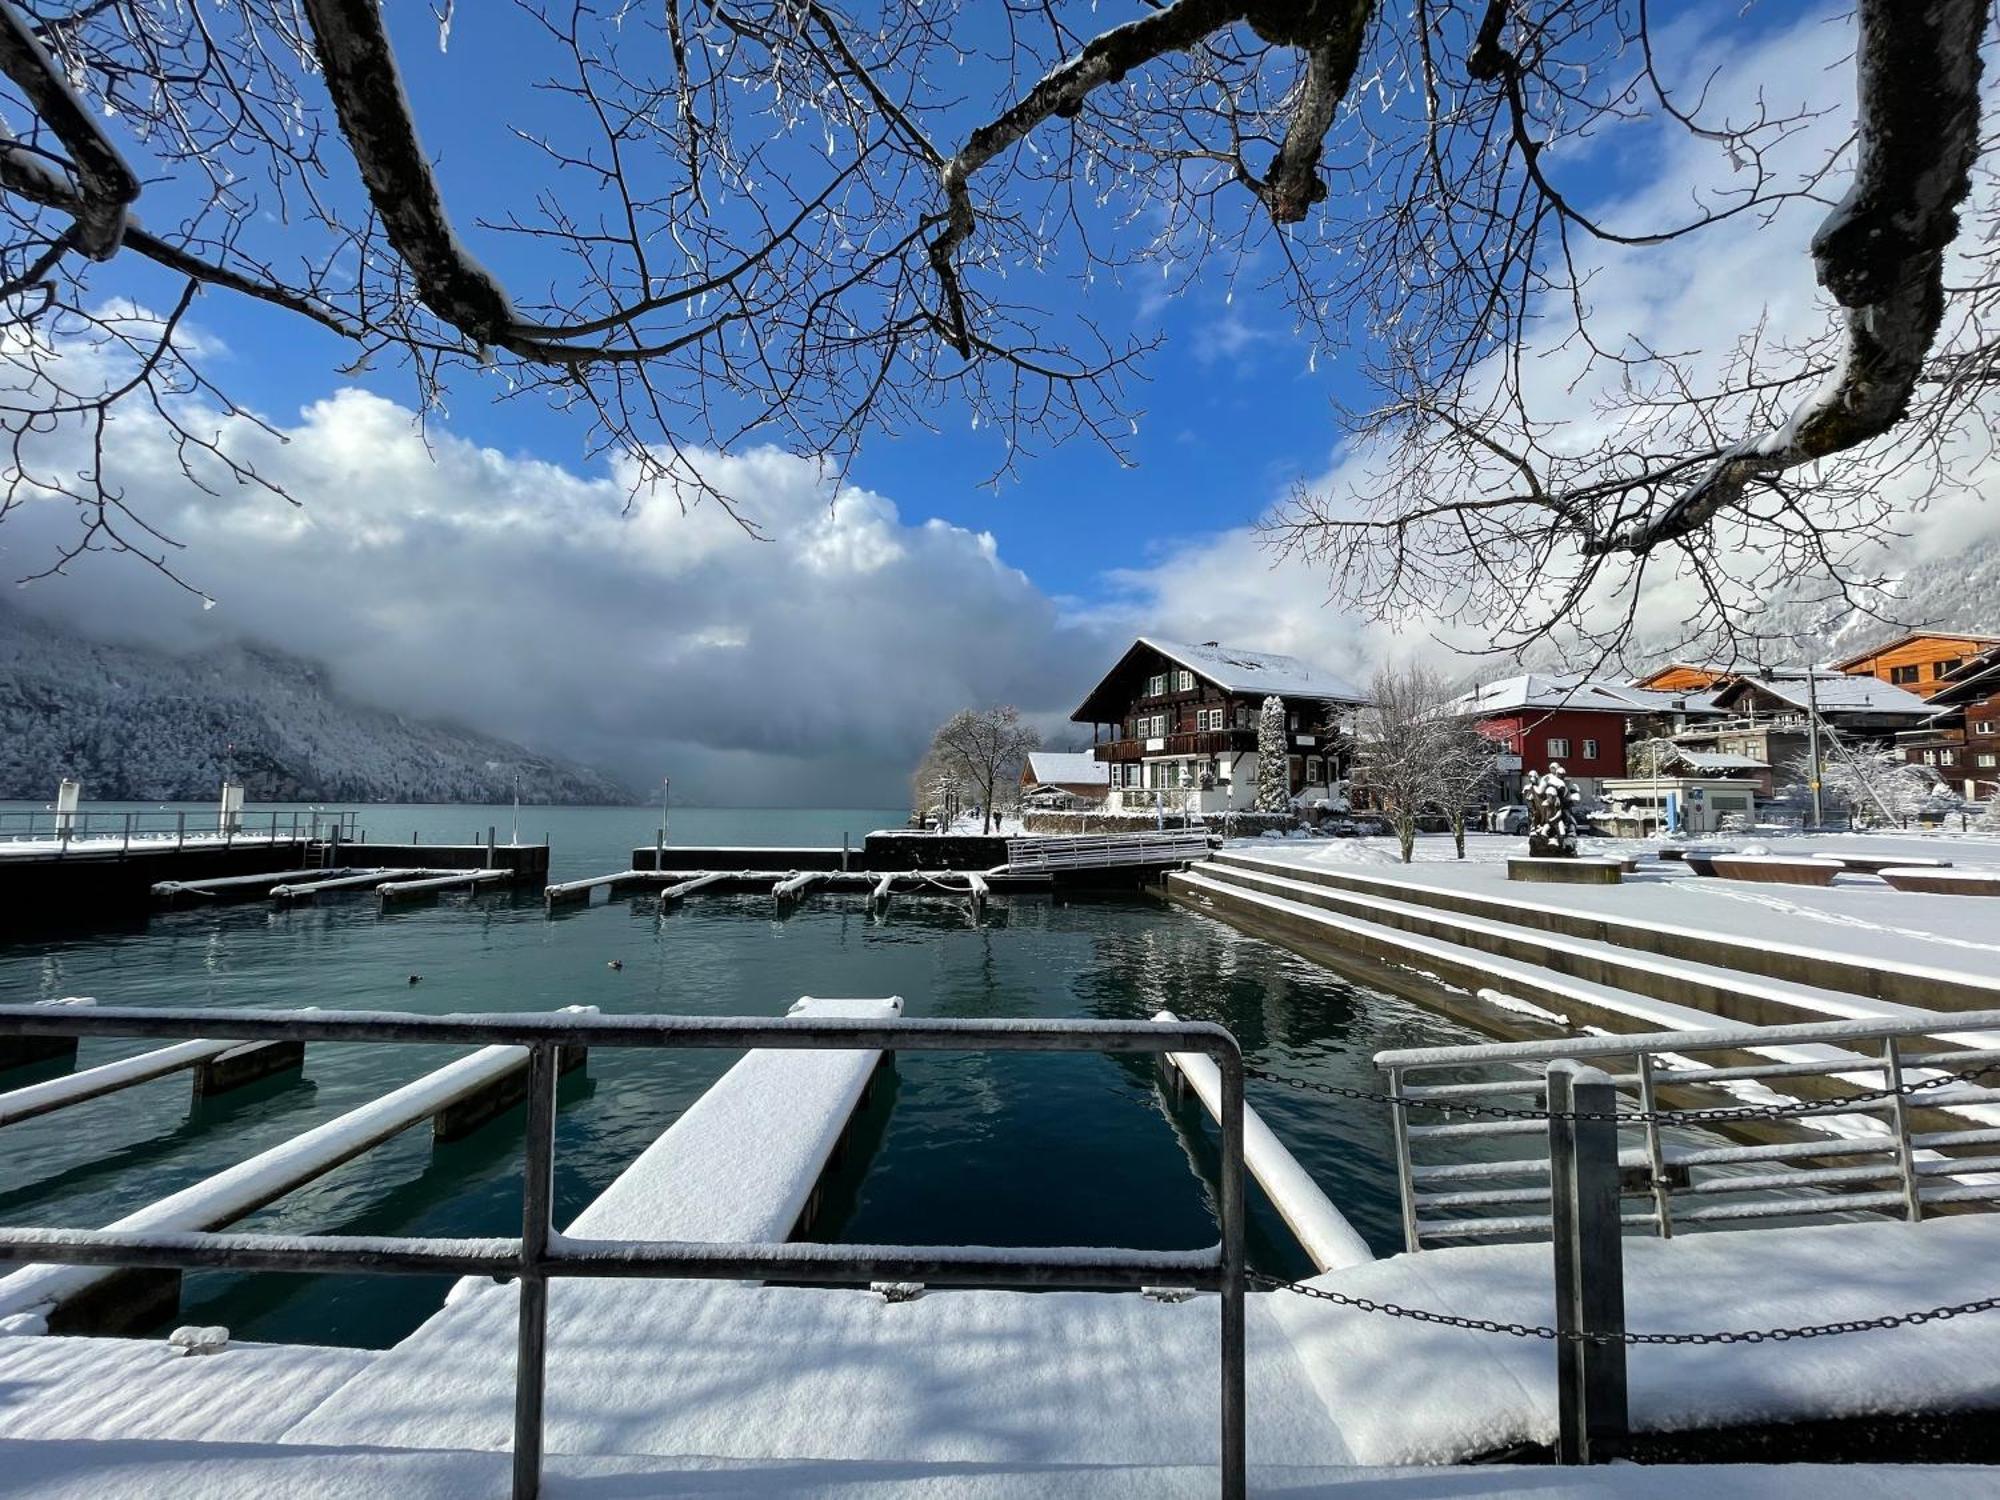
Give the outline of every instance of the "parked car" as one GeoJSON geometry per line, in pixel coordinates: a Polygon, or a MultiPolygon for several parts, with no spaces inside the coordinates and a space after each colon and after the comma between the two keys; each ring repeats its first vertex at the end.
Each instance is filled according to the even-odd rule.
{"type": "Polygon", "coordinates": [[[1524,804],[1511,804],[1496,809],[1489,815],[1488,826],[1492,832],[1513,835],[1526,835],[1529,822],[1529,810],[1524,804]]]}

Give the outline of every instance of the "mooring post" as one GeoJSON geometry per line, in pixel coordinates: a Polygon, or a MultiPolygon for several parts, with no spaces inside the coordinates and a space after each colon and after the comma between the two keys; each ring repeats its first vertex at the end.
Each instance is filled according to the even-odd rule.
{"type": "Polygon", "coordinates": [[[486,838],[486,855],[484,868],[490,869],[494,867],[494,859],[496,843],[496,829],[495,825],[489,825],[486,838]]]}
{"type": "Polygon", "coordinates": [[[1557,1460],[1563,1464],[1605,1463],[1623,1455],[1628,1431],[1628,1415],[1616,1089],[1604,1071],[1567,1059],[1551,1060],[1546,1071],[1557,1339],[1556,1350],[1559,1413],[1557,1460]]]}
{"type": "Polygon", "coordinates": [[[176,851],[178,852],[184,848],[185,836],[185,822],[186,814],[184,809],[176,813],[176,851]]]}

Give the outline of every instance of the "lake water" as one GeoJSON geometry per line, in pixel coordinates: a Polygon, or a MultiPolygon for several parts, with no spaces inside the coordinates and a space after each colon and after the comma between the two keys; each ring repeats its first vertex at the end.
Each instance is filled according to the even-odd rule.
{"type": "MultiPolygon", "coordinates": [[[[127,930],[0,944],[0,996],[11,1002],[89,994],[105,1004],[531,1011],[585,1003],[606,1011],[780,1015],[799,995],[903,995],[909,1016],[1146,1018],[1160,1009],[1221,1023],[1282,1070],[1355,1086],[1377,1084],[1369,1059],[1378,1048],[1478,1039],[1466,1027],[1342,979],[1277,947],[1150,898],[996,900],[976,927],[959,901],[900,899],[878,920],[859,897],[815,896],[779,922],[767,897],[697,897],[664,919],[645,895],[547,918],[538,892],[446,898],[382,914],[365,894],[282,910],[258,903],[163,913],[127,930]]],[[[899,1058],[866,1123],[877,1140],[835,1183],[816,1235],[855,1242],[1197,1246],[1214,1240],[1215,1130],[1197,1106],[1169,1107],[1151,1060],[1059,1055],[911,1054],[899,1058]]],[[[95,1227],[375,1097],[446,1060],[446,1049],[313,1045],[302,1082],[278,1080],[191,1110],[184,1073],[0,1133],[0,1223],[95,1227]]],[[[427,1129],[411,1130],[243,1222],[259,1232],[517,1234],[521,1121],[517,1110],[460,1142],[433,1149],[427,1129]]],[[[728,1053],[603,1051],[564,1083],[558,1127],[557,1223],[569,1220],[734,1060],[728,1053]]],[[[444,1279],[190,1275],[179,1321],[226,1324],[240,1338],[379,1346],[395,1341],[441,1303],[444,1279]]],[[[1253,1082],[1250,1100],[1358,1228],[1383,1252],[1398,1248],[1389,1125],[1377,1110],[1253,1082]]],[[[518,815],[522,840],[550,839],[555,880],[612,871],[655,837],[658,809],[530,808],[518,815]]],[[[673,809],[672,843],[829,844],[902,823],[898,812],[673,809]]],[[[511,808],[368,807],[359,819],[373,837],[461,841],[512,825],[511,808]]],[[[1308,1269],[1274,1211],[1252,1190],[1252,1264],[1278,1275],[1308,1269]]],[[[85,1042],[82,1067],[149,1045],[85,1042]]]]}

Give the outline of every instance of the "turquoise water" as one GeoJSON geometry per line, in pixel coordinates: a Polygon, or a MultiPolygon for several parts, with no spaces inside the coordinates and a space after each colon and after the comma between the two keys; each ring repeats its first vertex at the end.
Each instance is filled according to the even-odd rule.
{"type": "MultiPolygon", "coordinates": [[[[1148,1017],[1160,1009],[1221,1022],[1285,1070],[1352,1085],[1376,1082],[1368,1060],[1378,1048],[1476,1039],[1474,1033],[1211,920],[1146,899],[999,899],[975,927],[960,902],[901,899],[878,921],[858,897],[814,897],[780,922],[766,897],[699,897],[664,919],[644,895],[546,917],[538,893],[449,897],[382,915],[365,895],[280,911],[262,903],[162,913],[127,929],[0,945],[0,995],[14,1002],[74,994],[129,1005],[385,1007],[431,1013],[595,1005],[608,1012],[780,1015],[798,995],[903,995],[910,1015],[1148,1017]]],[[[949,1053],[902,1056],[870,1115],[851,1168],[834,1184],[817,1236],[859,1242],[1195,1246],[1213,1241],[1214,1130],[1198,1108],[1170,1108],[1149,1059],[949,1053]]],[[[438,1067],[449,1050],[314,1045],[301,1082],[278,1080],[191,1110],[185,1074],[0,1131],[0,1223],[98,1226],[438,1067]]],[[[416,1128],[255,1215],[241,1227],[266,1231],[443,1234],[518,1233],[520,1113],[437,1149],[416,1128]]],[[[571,1218],[734,1059],[726,1053],[602,1051],[564,1084],[558,1130],[557,1222],[571,1218]]],[[[238,1337],[379,1346],[392,1342],[438,1306],[448,1282],[433,1279],[203,1275],[188,1278],[180,1321],[227,1324],[238,1337]]],[[[1251,1100],[1332,1197],[1379,1249],[1397,1248],[1389,1126],[1374,1110],[1253,1083],[1251,1100]]],[[[550,838],[555,879],[620,869],[657,828],[658,809],[538,808],[520,812],[523,839],[550,838]]],[[[673,843],[833,844],[901,821],[896,812],[673,809],[673,843]]],[[[376,838],[466,839],[495,822],[506,837],[510,808],[365,808],[361,821],[376,838]]],[[[1253,1192],[1252,1261],[1277,1274],[1306,1269],[1274,1212],[1253,1192]]],[[[79,1065],[90,1066],[147,1045],[85,1042],[79,1065]]]]}

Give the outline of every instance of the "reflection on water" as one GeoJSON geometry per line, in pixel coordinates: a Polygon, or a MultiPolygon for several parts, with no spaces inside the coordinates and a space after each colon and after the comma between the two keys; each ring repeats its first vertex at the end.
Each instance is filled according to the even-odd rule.
{"type": "MultiPolygon", "coordinates": [[[[1143,900],[997,899],[975,927],[961,901],[899,898],[882,921],[857,897],[814,896],[781,921],[765,896],[699,897],[667,918],[637,895],[547,920],[537,895],[450,896],[383,916],[365,896],[281,911],[256,904],[162,914],[141,930],[0,946],[0,990],[10,1001],[89,993],[107,1004],[377,1007],[436,1013],[594,1005],[606,1011],[779,1015],[798,995],[903,995],[909,1015],[1149,1017],[1160,1009],[1220,1023],[1285,1070],[1355,1085],[1375,1082],[1368,1058],[1379,1048],[1473,1039],[1473,1033],[1205,918],[1143,900]]],[[[880,1139],[830,1191],[815,1234],[849,1241],[1192,1246],[1213,1241],[1214,1130],[1196,1105],[1169,1107],[1150,1059],[1028,1054],[915,1054],[903,1056],[870,1124],[880,1139]]],[[[98,1226],[416,1077],[451,1054],[439,1049],[314,1045],[303,1084],[279,1080],[191,1111],[185,1074],[7,1129],[0,1157],[0,1221],[98,1226]]],[[[412,1130],[245,1221],[253,1230],[433,1234],[518,1232],[519,1111],[457,1143],[433,1149],[427,1129],[412,1130]]],[[[558,1132],[557,1222],[567,1222],[734,1059],[728,1053],[616,1051],[593,1055],[586,1075],[565,1079],[558,1132]]],[[[181,1320],[226,1323],[239,1337],[378,1345],[393,1341],[440,1303],[443,1280],[191,1275],[181,1320]]],[[[1251,1100],[1371,1243],[1393,1250],[1397,1231],[1388,1125],[1371,1109],[1253,1084],[1251,1100]]],[[[535,810],[561,852],[561,876],[609,871],[652,832],[646,810],[535,810]]],[[[1253,1260],[1274,1273],[1305,1269],[1275,1213],[1253,1192],[1253,1260]]],[[[397,810],[440,822],[490,821],[488,809],[397,810]]],[[[85,1043],[81,1066],[144,1049],[145,1044],[85,1043]]],[[[889,816],[817,814],[864,830],[889,816]]]]}

